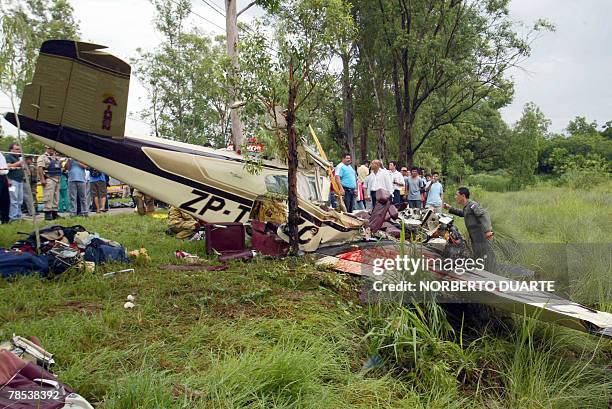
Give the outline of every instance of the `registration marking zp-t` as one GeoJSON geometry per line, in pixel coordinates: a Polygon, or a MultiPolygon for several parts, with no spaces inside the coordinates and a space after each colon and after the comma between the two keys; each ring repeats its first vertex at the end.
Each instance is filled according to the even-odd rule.
{"type": "MultiPolygon", "coordinates": [[[[181,204],[179,207],[184,210],[202,216],[207,212],[212,211],[217,212],[221,211],[225,216],[229,216],[232,212],[230,209],[225,209],[226,203],[225,199],[193,188],[192,192],[196,197],[181,204]]],[[[250,207],[240,204],[237,205],[240,212],[234,221],[239,222],[251,209],[250,207]]]]}

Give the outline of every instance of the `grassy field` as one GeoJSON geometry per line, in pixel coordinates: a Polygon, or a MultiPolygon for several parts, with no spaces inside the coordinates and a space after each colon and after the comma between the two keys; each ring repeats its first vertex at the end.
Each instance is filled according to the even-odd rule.
{"type": "MultiPolygon", "coordinates": [[[[164,235],[165,220],[128,215],[67,219],[64,224],[80,224],[131,249],[146,247],[153,261],[146,265],[134,265],[136,272],[103,279],[101,272],[119,269],[120,265],[110,265],[92,274],[69,272],[52,281],[32,277],[0,282],[0,340],[14,333],[38,336],[48,350],[54,353],[60,378],[102,409],[148,408],[607,408],[612,398],[611,342],[515,316],[509,329],[470,328],[457,319],[447,319],[443,309],[434,305],[407,308],[391,305],[364,305],[358,302],[360,284],[356,279],[317,269],[305,259],[274,261],[260,259],[245,263],[234,262],[227,271],[178,271],[165,268],[165,264],[176,264],[174,249],[202,254],[201,244],[181,241],[164,235]],[[136,309],[122,308],[128,294],[136,295],[136,309]],[[364,370],[367,361],[378,364],[364,370]]],[[[498,193],[476,191],[474,197],[490,208],[496,231],[508,240],[521,238],[540,243],[609,243],[611,192],[610,185],[588,193],[545,187],[524,192],[498,193]]],[[[0,226],[0,246],[8,246],[17,239],[17,232],[31,230],[31,224],[0,226]]],[[[588,273],[607,281],[604,291],[610,291],[610,263],[607,270],[588,273]]],[[[524,259],[544,270],[549,266],[533,254],[524,259]]]]}

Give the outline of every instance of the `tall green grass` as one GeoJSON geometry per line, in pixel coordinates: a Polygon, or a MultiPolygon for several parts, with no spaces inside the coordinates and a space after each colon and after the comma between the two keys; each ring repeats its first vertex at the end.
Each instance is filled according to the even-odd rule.
{"type": "MultiPolygon", "coordinates": [[[[362,305],[359,301],[360,281],[343,275],[319,270],[301,258],[293,262],[258,259],[248,263],[234,262],[223,272],[165,270],[161,265],[178,262],[173,255],[175,249],[202,254],[209,264],[217,263],[202,253],[202,244],[178,240],[164,235],[165,221],[131,215],[69,219],[62,224],[81,224],[132,249],[146,246],[153,260],[149,265],[135,265],[137,272],[104,279],[100,273],[118,269],[120,265],[108,265],[93,274],[70,272],[52,280],[29,277],[0,281],[0,340],[13,334],[37,335],[47,349],[55,354],[58,377],[101,408],[374,408],[606,408],[612,397],[609,367],[611,343],[573,331],[517,317],[510,330],[500,333],[467,325],[471,312],[451,322],[445,309],[435,304],[400,305],[390,304],[362,305]],[[126,310],[122,307],[128,293],[136,295],[136,309],[126,310]],[[374,356],[380,357],[380,365],[364,370],[364,363],[374,356]]],[[[598,216],[610,210],[610,188],[601,186],[591,192],[579,193],[563,188],[540,187],[521,192],[493,193],[475,189],[475,198],[487,206],[492,213],[495,230],[509,239],[551,243],[580,243],[577,238],[605,244],[611,221],[598,216]]],[[[587,292],[597,281],[604,298],[611,286],[603,252],[597,247],[580,263],[592,263],[576,277],[587,292]]],[[[16,231],[29,231],[31,226],[24,223],[0,226],[0,246],[9,246],[16,238],[16,231]]],[[[535,253],[523,255],[525,263],[545,270],[560,256],[535,253]]]]}

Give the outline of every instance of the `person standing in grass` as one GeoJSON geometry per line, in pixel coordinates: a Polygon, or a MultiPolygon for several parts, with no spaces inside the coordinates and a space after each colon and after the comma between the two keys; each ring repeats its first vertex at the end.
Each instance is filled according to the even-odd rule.
{"type": "Polygon", "coordinates": [[[443,187],[439,180],[439,172],[433,172],[431,181],[428,184],[425,189],[426,191],[426,206],[434,209],[436,213],[440,213],[442,211],[443,201],[443,187]]]}
{"type": "Polygon", "coordinates": [[[357,181],[358,193],[357,205],[359,210],[365,210],[367,206],[366,205],[370,198],[365,183],[366,179],[369,174],[369,162],[367,161],[357,168],[357,173],[358,177],[357,181]]]}
{"type": "Polygon", "coordinates": [[[352,159],[350,153],[345,153],[342,160],[335,168],[336,181],[340,188],[340,193],[343,198],[347,213],[353,212],[353,204],[355,196],[355,190],[357,186],[357,175],[351,164],[352,159]]]}
{"type": "Polygon", "coordinates": [[[411,168],[411,173],[409,177],[405,178],[406,187],[408,198],[408,203],[410,208],[421,208],[422,201],[421,200],[421,191],[424,187],[424,180],[419,176],[417,167],[411,168]]]}
{"type": "Polygon", "coordinates": [[[4,155],[0,155],[0,224],[5,224],[9,222],[10,199],[9,190],[9,184],[7,176],[8,172],[8,167],[4,155]]]}
{"type": "Polygon", "coordinates": [[[401,173],[397,169],[397,164],[393,161],[389,161],[389,171],[394,189],[393,194],[393,204],[398,205],[401,201],[401,187],[404,186],[404,179],[401,173]]]}
{"type": "Polygon", "coordinates": [[[89,206],[87,202],[87,191],[85,171],[88,167],[87,165],[74,159],[69,159],[66,165],[66,169],[68,172],[68,191],[70,199],[71,211],[71,216],[87,216],[88,214],[89,206]]]}
{"type": "Polygon", "coordinates": [[[366,180],[367,191],[369,189],[372,206],[373,209],[377,203],[376,192],[381,189],[385,190],[389,195],[393,195],[394,188],[392,182],[389,172],[384,168],[381,160],[377,159],[372,161],[371,166],[371,171],[366,180]]]}
{"type": "Polygon", "coordinates": [[[24,182],[25,178],[24,169],[24,164],[21,157],[21,149],[20,145],[16,143],[12,143],[9,147],[10,153],[6,155],[6,159],[8,170],[8,177],[10,185],[9,189],[10,199],[10,208],[9,215],[10,221],[19,221],[22,217],[21,207],[23,203],[24,182]]]}
{"type": "Polygon", "coordinates": [[[60,179],[59,190],[58,211],[62,213],[70,212],[71,207],[70,206],[70,202],[68,192],[68,181],[66,172],[62,172],[60,179]]]}
{"type": "MultiPolygon", "coordinates": [[[[35,162],[32,156],[28,156],[25,158],[26,162],[26,166],[24,169],[26,173],[26,185],[29,179],[29,189],[32,207],[34,210],[34,214],[37,214],[38,212],[37,189],[38,179],[35,162]]],[[[26,203],[27,197],[25,193],[26,189],[24,187],[24,203],[26,203]]],[[[29,209],[29,205],[27,208],[29,209]]]]}
{"type": "Polygon", "coordinates": [[[490,217],[486,209],[482,207],[475,201],[470,199],[470,190],[466,187],[460,187],[455,194],[455,200],[464,208],[460,209],[452,207],[447,203],[444,203],[444,208],[449,210],[450,213],[464,218],[465,224],[469,234],[473,253],[475,258],[482,258],[484,261],[485,269],[490,272],[495,272],[496,267],[495,256],[491,242],[494,235],[490,217]]]}
{"type": "Polygon", "coordinates": [[[90,191],[93,196],[94,204],[96,213],[105,212],[107,211],[106,205],[107,197],[107,176],[102,172],[96,169],[91,168],[90,171],[90,191]]]}
{"type": "Polygon", "coordinates": [[[45,220],[53,220],[59,217],[57,213],[60,189],[60,178],[62,174],[62,170],[61,161],[52,147],[46,146],[44,154],[38,157],[37,162],[38,179],[43,187],[43,195],[45,220]]]}

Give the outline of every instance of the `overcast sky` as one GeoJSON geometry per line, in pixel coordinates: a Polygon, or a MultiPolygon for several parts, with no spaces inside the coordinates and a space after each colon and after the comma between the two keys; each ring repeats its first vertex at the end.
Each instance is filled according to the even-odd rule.
{"type": "MultiPolygon", "coordinates": [[[[515,93],[513,103],[501,111],[504,119],[511,124],[519,119],[524,104],[531,101],[537,104],[551,121],[553,131],[562,131],[576,115],[586,116],[590,120],[595,120],[601,125],[612,118],[612,86],[610,82],[612,65],[612,29],[610,23],[612,12],[612,0],[511,0],[511,19],[531,25],[537,18],[545,18],[556,26],[556,31],[545,33],[534,43],[531,57],[522,63],[522,69],[513,70],[510,74],[515,79],[515,93]]],[[[109,51],[126,61],[136,56],[136,48],[152,49],[159,43],[160,37],[152,28],[154,9],[148,0],[70,0],[79,21],[83,40],[109,46],[109,51]]],[[[149,134],[149,126],[136,120],[132,113],[146,108],[145,91],[136,78],[132,76],[129,97],[129,116],[126,128],[126,134],[149,134]]],[[[202,17],[191,14],[190,23],[209,33],[222,34],[224,19],[201,0],[193,0],[193,11],[202,17]]],[[[0,112],[10,110],[8,98],[0,97],[0,112]]],[[[253,8],[240,17],[248,19],[260,12],[253,8]]],[[[1,121],[6,133],[15,133],[10,124],[1,121]]],[[[223,9],[223,0],[206,0],[206,1],[223,9]]],[[[249,0],[238,0],[239,7],[248,4],[249,0]]]]}

